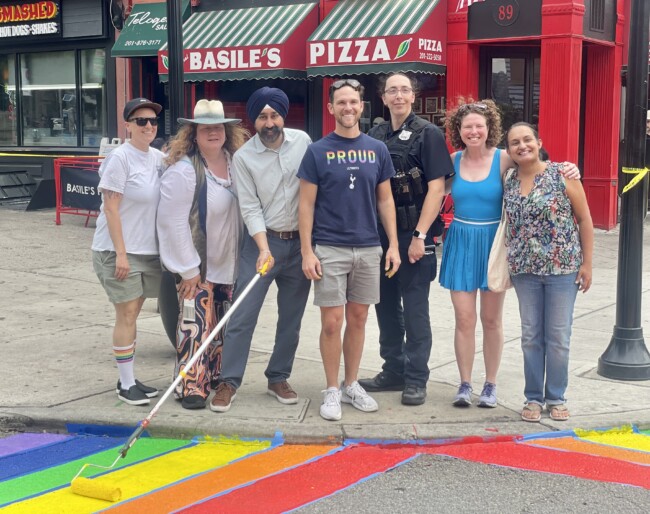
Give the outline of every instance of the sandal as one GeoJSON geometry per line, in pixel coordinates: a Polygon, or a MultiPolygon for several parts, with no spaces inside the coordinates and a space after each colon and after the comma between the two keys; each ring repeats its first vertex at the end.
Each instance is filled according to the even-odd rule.
{"type": "Polygon", "coordinates": [[[550,418],[555,421],[566,421],[570,418],[570,414],[569,410],[565,404],[556,404],[554,405],[547,405],[547,409],[549,413],[550,418]]]}
{"type": "Polygon", "coordinates": [[[522,411],[521,416],[522,420],[529,422],[540,422],[542,409],[541,405],[531,402],[526,404],[522,411]]]}

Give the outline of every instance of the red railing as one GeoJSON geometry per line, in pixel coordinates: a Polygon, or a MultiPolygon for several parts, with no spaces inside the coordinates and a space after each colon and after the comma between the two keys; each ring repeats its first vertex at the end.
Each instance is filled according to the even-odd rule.
{"type": "Polygon", "coordinates": [[[77,157],[62,157],[54,160],[54,170],[56,201],[56,224],[61,225],[61,214],[69,214],[73,215],[86,216],[86,228],[91,217],[97,218],[100,211],[81,207],[77,205],[64,205],[61,176],[61,172],[62,168],[84,171],[97,175],[97,185],[99,182],[99,177],[97,173],[103,158],[98,156],[81,156],[77,157]]]}

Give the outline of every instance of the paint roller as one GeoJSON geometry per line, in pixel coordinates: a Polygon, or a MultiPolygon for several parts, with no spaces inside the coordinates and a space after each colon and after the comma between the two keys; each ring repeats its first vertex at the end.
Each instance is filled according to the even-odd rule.
{"type": "Polygon", "coordinates": [[[80,470],[71,481],[71,491],[75,494],[96,499],[112,502],[118,502],[121,498],[121,489],[105,477],[92,479],[81,476],[84,470],[89,467],[93,467],[105,470],[111,470],[121,458],[125,458],[129,450],[136,442],[144,432],[159,409],[186,375],[188,370],[193,366],[224,326],[232,314],[249,293],[259,279],[267,273],[270,262],[270,256],[262,267],[252,279],[220,321],[194,355],[187,363],[147,416],[140,423],[122,447],[113,463],[109,466],[105,466],[89,463],[84,464],[80,470]]]}

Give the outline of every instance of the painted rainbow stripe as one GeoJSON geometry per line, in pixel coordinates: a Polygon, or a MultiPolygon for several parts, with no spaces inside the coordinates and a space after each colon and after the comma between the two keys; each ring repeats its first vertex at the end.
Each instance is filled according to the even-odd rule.
{"type": "Polygon", "coordinates": [[[549,433],[520,437],[467,438],[409,443],[351,440],[342,445],[286,445],[280,438],[255,440],[228,438],[183,440],[142,438],[108,474],[98,469],[96,475],[122,489],[123,500],[115,504],[75,495],[70,491],[69,482],[85,462],[107,465],[113,462],[125,438],[82,435],[21,434],[0,440],[0,513],[61,512],[62,506],[70,513],[110,512],[139,514],[154,511],[194,513],[225,512],[253,512],[259,509],[259,499],[264,498],[264,512],[284,512],[321,499],[396,467],[422,454],[444,455],[465,460],[526,470],[560,474],[586,479],[632,485],[650,489],[650,432],[641,432],[629,426],[604,431],[549,433]],[[568,458],[558,458],[558,452],[562,452],[568,458]]]}

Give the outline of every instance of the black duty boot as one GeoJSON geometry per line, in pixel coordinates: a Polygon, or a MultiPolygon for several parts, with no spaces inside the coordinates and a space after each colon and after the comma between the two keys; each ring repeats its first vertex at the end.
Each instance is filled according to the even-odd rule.
{"type": "Polygon", "coordinates": [[[406,385],[403,391],[401,399],[402,404],[407,405],[421,405],[425,403],[427,393],[426,391],[426,387],[420,387],[410,384],[406,385]]]}
{"type": "Polygon", "coordinates": [[[405,383],[403,378],[389,372],[383,371],[372,378],[358,380],[359,384],[368,392],[397,391],[403,391],[405,383]]]}

